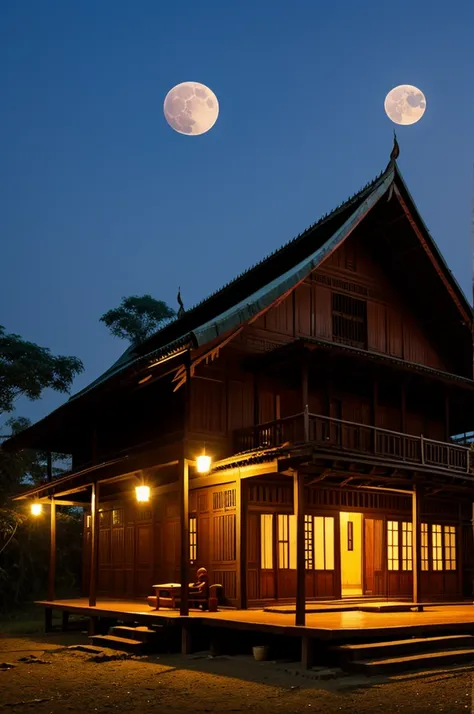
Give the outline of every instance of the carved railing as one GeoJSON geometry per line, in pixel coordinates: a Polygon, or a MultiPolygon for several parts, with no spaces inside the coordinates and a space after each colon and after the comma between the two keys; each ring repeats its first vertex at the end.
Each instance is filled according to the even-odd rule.
{"type": "Polygon", "coordinates": [[[332,450],[352,452],[385,459],[446,469],[457,472],[469,472],[469,448],[449,442],[442,442],[380,428],[309,413],[307,411],[299,414],[236,431],[234,446],[236,452],[303,443],[315,443],[332,450]]]}

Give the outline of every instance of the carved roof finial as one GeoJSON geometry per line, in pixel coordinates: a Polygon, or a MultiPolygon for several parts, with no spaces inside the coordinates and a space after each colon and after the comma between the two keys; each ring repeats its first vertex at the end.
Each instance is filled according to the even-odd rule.
{"type": "Polygon", "coordinates": [[[177,314],[178,318],[180,318],[184,315],[185,311],[183,302],[181,297],[180,286],[178,289],[177,301],[179,305],[179,309],[177,314]]]}
{"type": "Polygon", "coordinates": [[[390,156],[390,160],[393,162],[397,160],[400,154],[400,148],[397,139],[395,129],[394,132],[394,136],[393,147],[390,156]]]}

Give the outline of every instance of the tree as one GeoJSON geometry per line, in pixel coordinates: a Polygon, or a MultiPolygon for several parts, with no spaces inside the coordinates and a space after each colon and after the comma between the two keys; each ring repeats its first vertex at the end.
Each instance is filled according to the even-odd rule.
{"type": "MultiPolygon", "coordinates": [[[[10,497],[21,490],[22,486],[39,484],[47,480],[47,453],[25,449],[17,453],[6,452],[0,448],[0,612],[37,596],[44,597],[46,592],[49,539],[47,517],[31,518],[26,502],[11,503],[10,497]]],[[[76,592],[80,581],[81,564],[81,528],[82,520],[79,508],[63,507],[57,512],[57,557],[58,561],[57,582],[58,588],[67,593],[76,592]]],[[[15,434],[29,427],[31,422],[23,417],[9,419],[6,424],[10,433],[15,434]]],[[[53,475],[58,475],[67,467],[65,455],[53,453],[53,461],[60,464],[53,469],[53,475]]]]}
{"type": "Polygon", "coordinates": [[[139,344],[159,328],[167,321],[175,316],[175,311],[164,302],[154,298],[148,294],[141,296],[132,296],[123,298],[119,306],[110,310],[101,316],[100,321],[105,324],[113,335],[122,339],[126,339],[133,345],[139,344]]]}
{"type": "Polygon", "coordinates": [[[51,388],[60,392],[68,392],[76,375],[82,372],[84,368],[82,362],[77,357],[54,356],[48,348],[41,347],[34,343],[25,340],[16,334],[7,334],[4,327],[0,325],[0,412],[12,412],[16,398],[23,395],[32,400],[39,399],[44,389],[51,388]]]}

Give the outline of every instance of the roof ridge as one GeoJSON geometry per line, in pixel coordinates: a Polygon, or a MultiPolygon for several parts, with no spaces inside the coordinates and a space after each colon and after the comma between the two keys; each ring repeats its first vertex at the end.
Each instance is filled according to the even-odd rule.
{"type": "MultiPolygon", "coordinates": [[[[349,207],[352,203],[361,198],[363,194],[373,188],[378,181],[385,175],[392,165],[390,164],[372,180],[366,183],[362,188],[351,195],[344,201],[339,204],[332,210],[324,214],[316,221],[292,238],[287,241],[260,260],[259,260],[217,289],[195,304],[185,312],[185,316],[188,316],[231,286],[236,284],[243,279],[258,267],[263,265],[289,247],[308,235],[310,232],[319,227],[326,221],[334,217],[339,212],[349,207]]],[[[182,319],[177,317],[162,327],[147,338],[142,344],[143,345],[154,339],[172,325],[174,325],[182,319]]]]}

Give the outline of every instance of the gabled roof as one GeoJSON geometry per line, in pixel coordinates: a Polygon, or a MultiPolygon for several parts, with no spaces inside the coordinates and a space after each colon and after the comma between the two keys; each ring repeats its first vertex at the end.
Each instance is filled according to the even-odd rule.
{"type": "Polygon", "coordinates": [[[169,323],[136,347],[129,347],[114,365],[86,388],[71,398],[72,401],[145,357],[155,359],[169,348],[187,343],[197,346],[203,345],[249,319],[280,297],[281,288],[288,290],[319,264],[339,245],[361,219],[387,190],[394,177],[394,164],[390,163],[385,171],[331,212],[310,226],[302,233],[238,276],[233,280],[186,312],[182,317],[169,323]]]}
{"type": "Polygon", "coordinates": [[[270,307],[298,285],[334,251],[341,245],[383,196],[395,193],[407,210],[419,237],[464,319],[472,322],[472,308],[431,237],[408,191],[395,161],[391,160],[384,172],[341,205],[283,246],[188,311],[180,318],[169,323],[138,346],[128,348],[116,363],[96,380],[47,417],[4,444],[9,448],[27,445],[25,437],[41,425],[45,427],[50,418],[64,413],[85,396],[98,391],[116,377],[124,375],[130,370],[136,370],[162,358],[172,356],[190,347],[201,347],[245,324],[270,307]]]}

